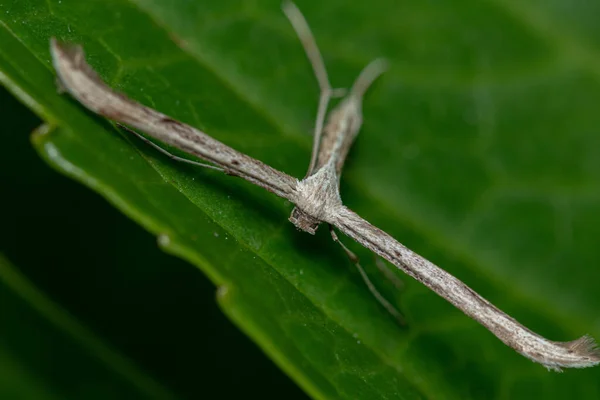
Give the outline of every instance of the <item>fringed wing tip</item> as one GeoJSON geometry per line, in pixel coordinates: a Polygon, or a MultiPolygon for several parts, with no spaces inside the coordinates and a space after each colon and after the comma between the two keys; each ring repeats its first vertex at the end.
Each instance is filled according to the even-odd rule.
{"type": "Polygon", "coordinates": [[[76,55],[83,54],[83,50],[81,45],[69,43],[70,42],[65,42],[60,40],[55,37],[51,37],[50,42],[50,46],[51,52],[53,56],[64,55],[71,56],[67,58],[75,58],[76,55]]]}
{"type": "Polygon", "coordinates": [[[77,60],[84,60],[84,53],[82,47],[77,45],[73,45],[59,40],[54,37],[51,37],[50,42],[50,51],[52,58],[52,63],[57,74],[57,84],[59,93],[67,92],[67,86],[64,79],[64,72],[69,69],[71,69],[77,64],[77,60]]]}
{"type": "Polygon", "coordinates": [[[77,91],[81,89],[80,85],[82,84],[81,79],[76,84],[74,76],[83,74],[85,77],[84,81],[91,82],[104,85],[98,74],[85,60],[85,53],[82,46],[70,43],[63,42],[53,37],[50,40],[50,50],[52,57],[52,62],[58,77],[59,83],[58,87],[60,92],[67,91],[69,92],[85,104],[80,98],[77,91]]]}
{"type": "Polygon", "coordinates": [[[60,73],[62,69],[68,66],[73,69],[77,69],[85,71],[87,73],[93,72],[86,62],[85,59],[85,53],[81,45],[64,42],[52,37],[50,40],[50,50],[52,57],[54,68],[60,73]]]}
{"type": "Polygon", "coordinates": [[[59,40],[54,37],[50,38],[50,50],[55,68],[56,68],[59,63],[66,60],[73,61],[80,57],[83,58],[83,50],[81,46],[63,42],[59,40]]]}
{"type": "Polygon", "coordinates": [[[584,336],[576,340],[569,342],[566,347],[571,351],[576,354],[580,355],[584,359],[588,359],[591,365],[595,365],[600,363],[600,349],[597,343],[592,337],[588,335],[584,335],[584,336]]]}
{"type": "Polygon", "coordinates": [[[574,358],[568,362],[554,363],[544,363],[544,365],[548,370],[552,370],[558,372],[562,372],[562,368],[586,368],[595,366],[600,364],[600,349],[594,339],[590,335],[585,335],[582,337],[573,341],[561,343],[561,346],[574,358]]]}

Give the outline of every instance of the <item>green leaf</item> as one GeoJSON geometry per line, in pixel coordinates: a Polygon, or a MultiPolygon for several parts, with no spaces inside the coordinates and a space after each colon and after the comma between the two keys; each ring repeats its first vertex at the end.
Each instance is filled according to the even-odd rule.
{"type": "MultiPolygon", "coordinates": [[[[224,311],[314,398],[324,398],[596,398],[600,395],[600,368],[552,374],[511,351],[485,330],[422,286],[406,278],[406,288],[400,294],[383,287],[407,315],[408,328],[400,328],[371,297],[341,251],[321,231],[315,238],[295,231],[287,221],[291,205],[242,181],[172,162],[88,112],[71,99],[56,93],[48,50],[50,36],[84,45],[90,62],[113,87],[287,173],[302,177],[307,164],[318,91],[301,47],[276,2],[100,1],[10,1],[0,2],[0,80],[47,122],[33,142],[50,165],[93,188],[133,219],[161,237],[164,249],[194,263],[220,287],[218,299],[224,311]]],[[[516,0],[432,3],[372,1],[368,2],[303,2],[298,5],[307,17],[325,57],[334,87],[347,86],[366,63],[379,55],[389,58],[392,69],[365,98],[365,123],[343,176],[342,195],[347,205],[413,249],[448,270],[530,328],[556,340],[569,340],[588,332],[600,339],[598,280],[600,257],[595,245],[600,233],[600,113],[598,6],[582,1],[520,2],[516,0]]],[[[363,264],[374,264],[367,252],[361,252],[363,264]]]]}

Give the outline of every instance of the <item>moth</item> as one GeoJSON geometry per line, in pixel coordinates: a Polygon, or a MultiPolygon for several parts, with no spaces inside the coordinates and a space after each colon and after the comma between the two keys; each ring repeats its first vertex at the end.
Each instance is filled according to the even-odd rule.
{"type": "MultiPolygon", "coordinates": [[[[91,111],[125,126],[139,130],[156,140],[210,163],[211,167],[253,183],[295,204],[289,220],[299,229],[313,235],[321,223],[329,225],[333,239],[339,242],[335,229],[362,245],[431,289],[485,327],[507,345],[528,358],[558,372],[563,367],[590,367],[600,363],[600,350],[593,339],[587,335],[573,341],[563,342],[551,341],[531,331],[503,312],[455,277],[404,246],[392,237],[343,205],[339,191],[339,180],[346,156],[362,125],[362,97],[369,85],[384,70],[384,62],[378,59],[365,68],[338,106],[331,111],[325,121],[329,100],[341,92],[331,88],[322,58],[304,18],[293,2],[284,2],[283,9],[294,27],[312,63],[321,91],[314,133],[313,152],[307,175],[301,180],[290,176],[229,147],[195,128],[178,121],[158,111],[145,106],[108,87],[87,63],[81,47],[62,43],[53,38],[50,47],[53,63],[61,87],[91,111]]],[[[356,258],[346,247],[342,245],[350,257],[358,264],[356,258]]],[[[378,298],[392,312],[392,307],[382,299],[378,298]]]]}

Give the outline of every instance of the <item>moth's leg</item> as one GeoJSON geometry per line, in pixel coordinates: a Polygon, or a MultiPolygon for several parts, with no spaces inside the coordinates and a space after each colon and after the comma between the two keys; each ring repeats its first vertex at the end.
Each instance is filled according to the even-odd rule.
{"type": "Polygon", "coordinates": [[[311,158],[306,177],[311,175],[315,166],[320,145],[324,122],[329,102],[332,98],[345,96],[346,89],[333,89],[330,84],[324,62],[313,35],[307,22],[297,6],[292,1],[284,1],[282,5],[283,10],[294,29],[304,48],[306,54],[311,64],[320,89],[320,95],[316,120],[315,123],[313,143],[311,158]]]}
{"type": "Polygon", "coordinates": [[[224,172],[223,168],[218,167],[208,164],[192,160],[177,156],[171,153],[140,134],[133,130],[121,124],[116,124],[121,128],[136,136],[140,139],[160,152],[170,158],[176,161],[190,164],[196,166],[212,169],[219,171],[224,172]]]}
{"type": "Polygon", "coordinates": [[[394,287],[398,290],[403,290],[405,285],[403,281],[397,276],[390,271],[384,263],[383,259],[380,257],[375,255],[375,264],[377,268],[394,287]]]}
{"type": "Polygon", "coordinates": [[[402,326],[406,325],[406,322],[402,314],[386,299],[385,299],[372,282],[360,264],[358,256],[354,253],[341,242],[336,234],[332,225],[329,225],[329,229],[333,240],[339,244],[345,252],[350,260],[356,267],[368,289],[376,299],[397,321],[402,326]]]}

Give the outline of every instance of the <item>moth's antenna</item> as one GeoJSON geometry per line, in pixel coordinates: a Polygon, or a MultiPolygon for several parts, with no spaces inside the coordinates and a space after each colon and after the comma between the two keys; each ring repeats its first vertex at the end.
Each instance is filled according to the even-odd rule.
{"type": "Polygon", "coordinates": [[[362,98],[365,92],[380,75],[388,69],[389,65],[386,59],[382,58],[378,58],[369,63],[361,72],[358,77],[355,81],[351,89],[350,95],[358,99],[362,98]]]}
{"type": "Polygon", "coordinates": [[[282,3],[282,9],[293,27],[304,48],[306,55],[310,62],[319,85],[320,91],[320,96],[314,131],[312,153],[307,175],[311,173],[316,162],[319,147],[325,118],[329,101],[333,97],[337,97],[341,96],[345,93],[345,89],[333,89],[330,84],[328,76],[324,62],[313,35],[306,20],[296,5],[292,2],[287,0],[282,3]]]}

